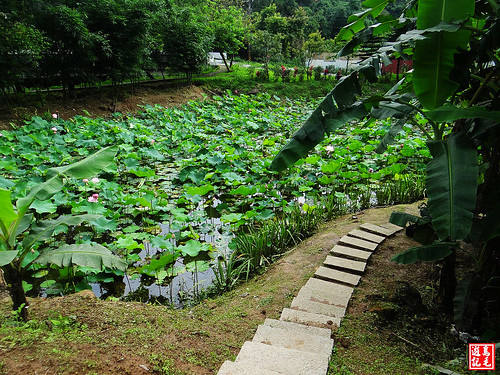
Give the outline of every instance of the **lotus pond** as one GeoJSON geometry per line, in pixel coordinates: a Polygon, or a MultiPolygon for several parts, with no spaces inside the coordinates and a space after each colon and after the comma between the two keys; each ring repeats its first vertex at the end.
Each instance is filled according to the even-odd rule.
{"type": "MultiPolygon", "coordinates": [[[[292,222],[304,220],[313,225],[325,215],[325,207],[329,205],[337,212],[360,209],[371,205],[401,203],[421,198],[423,190],[423,170],[429,156],[422,133],[408,124],[383,153],[375,153],[381,137],[391,128],[390,120],[365,123],[354,123],[331,135],[307,157],[281,175],[267,170],[275,155],[318,104],[315,100],[291,100],[263,94],[253,96],[228,94],[224,96],[216,96],[175,108],[145,106],[137,116],[129,117],[116,112],[111,119],[95,119],[78,116],[68,121],[36,117],[13,130],[0,132],[0,188],[11,190],[13,199],[26,195],[30,188],[44,181],[44,173],[48,168],[74,162],[108,145],[120,145],[113,165],[99,175],[80,180],[68,179],[62,191],[48,200],[33,202],[35,218],[42,219],[62,214],[100,214],[101,218],[77,227],[59,226],[51,240],[38,246],[56,247],[64,243],[100,243],[125,259],[129,265],[126,273],[86,268],[30,265],[30,279],[24,282],[25,291],[32,294],[56,295],[92,288],[99,296],[147,301],[153,300],[179,305],[191,297],[196,297],[212,283],[216,289],[227,289],[243,274],[248,274],[272,259],[273,255],[259,256],[256,262],[244,263],[240,246],[259,247],[258,241],[252,242],[251,236],[260,236],[266,247],[277,241],[272,223],[281,223],[283,232],[291,232],[292,222]]],[[[27,264],[38,255],[36,250],[24,260],[27,264]]]]}

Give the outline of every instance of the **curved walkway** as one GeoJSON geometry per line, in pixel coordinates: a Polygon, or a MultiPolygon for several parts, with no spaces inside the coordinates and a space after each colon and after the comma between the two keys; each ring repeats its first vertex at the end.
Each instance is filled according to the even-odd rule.
{"type": "Polygon", "coordinates": [[[252,341],[245,342],[234,362],[226,361],[219,370],[218,375],[326,375],[334,343],[331,337],[331,330],[339,326],[347,308],[350,298],[364,271],[368,260],[373,252],[386,238],[404,228],[388,223],[380,226],[366,223],[341,238],[315,273],[300,290],[293,300],[290,308],[283,309],[280,320],[267,319],[258,328],[252,341]]]}

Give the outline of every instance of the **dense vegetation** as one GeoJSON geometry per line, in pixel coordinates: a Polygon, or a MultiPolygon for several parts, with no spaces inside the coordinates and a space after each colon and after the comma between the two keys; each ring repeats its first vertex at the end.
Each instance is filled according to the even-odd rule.
{"type": "MultiPolygon", "coordinates": [[[[234,55],[246,48],[246,55],[263,63],[265,68],[252,73],[252,78],[267,81],[272,76],[283,84],[314,73],[287,69],[283,65],[270,72],[269,65],[273,59],[297,63],[302,68],[315,53],[336,49],[335,42],[326,42],[347,21],[334,40],[347,42],[338,56],[351,56],[375,39],[374,54],[339,82],[323,101],[290,100],[263,94],[253,97],[228,93],[175,110],[147,106],[136,119],[117,114],[110,120],[77,117],[69,121],[36,117],[22,126],[1,133],[0,226],[0,264],[10,285],[15,307],[26,318],[24,291],[41,287],[49,294],[88,288],[92,282],[148,277],[160,286],[185,270],[196,274],[212,266],[218,290],[229,290],[239,278],[247,277],[313,228],[318,220],[346,209],[411,200],[421,195],[423,170],[429,200],[420,217],[398,214],[390,220],[403,226],[409,222],[422,245],[395,256],[396,262],[439,261],[441,266],[440,298],[445,310],[453,310],[458,328],[497,337],[500,331],[498,243],[499,237],[499,74],[498,3],[494,0],[412,0],[399,17],[387,0],[365,0],[363,10],[346,17],[357,6],[344,2],[260,1],[248,2],[213,0],[201,2],[111,0],[107,2],[39,1],[3,2],[0,20],[0,85],[5,98],[11,93],[60,85],[68,93],[78,85],[135,80],[143,74],[181,72],[189,78],[205,64],[208,50],[234,55]],[[385,94],[360,98],[362,83],[375,81],[391,58],[413,60],[413,70],[385,94]],[[456,278],[456,259],[463,251],[475,261],[468,274],[456,278]],[[143,258],[139,255],[146,242],[157,250],[143,258]],[[315,153],[307,155],[320,141],[325,143],[315,153]],[[303,127],[293,134],[295,124],[305,120],[303,127]],[[279,234],[271,244],[268,233],[279,234]],[[381,35],[387,42],[378,49],[381,35]]],[[[326,78],[326,71],[314,71],[318,79],[326,78]]],[[[232,61],[224,61],[230,71],[232,61]]]]}
{"type": "MultiPolygon", "coordinates": [[[[93,159],[94,170],[75,173],[74,169],[64,169],[65,181],[49,194],[37,196],[29,206],[38,224],[25,232],[40,233],[39,227],[50,227],[51,232],[37,239],[42,240],[53,234],[50,242],[35,241],[16,264],[23,276],[25,289],[42,287],[49,295],[89,288],[89,282],[123,281],[123,271],[103,270],[81,260],[79,269],[59,261],[52,267],[37,265],[42,255],[65,244],[103,244],[128,263],[127,277],[149,279],[165,285],[178,274],[187,271],[200,272],[212,266],[217,274],[217,289],[227,289],[241,277],[245,278],[313,229],[324,215],[372,205],[411,201],[422,194],[421,172],[428,156],[421,134],[410,134],[411,127],[406,128],[400,143],[381,156],[375,153],[377,138],[391,126],[387,121],[374,123],[367,129],[354,128],[331,139],[329,144],[285,175],[280,176],[268,171],[271,159],[294,129],[296,123],[303,120],[314,101],[284,100],[263,94],[254,97],[228,94],[205,103],[193,102],[179,110],[148,106],[136,119],[118,115],[112,120],[77,117],[69,121],[36,117],[19,129],[1,132],[0,148],[4,156],[0,163],[5,176],[0,178],[0,187],[5,188],[2,201],[7,207],[11,199],[16,200],[39,188],[50,168],[76,160],[109,146],[119,145],[112,167],[102,164],[104,172],[96,179],[97,158],[93,159]],[[156,249],[147,260],[138,253],[145,248],[143,242],[156,249]],[[60,218],[76,214],[81,220],[69,224],[60,218]],[[89,222],[88,226],[73,227],[84,221],[89,222]],[[395,149],[402,150],[400,155],[392,154],[395,149]]],[[[109,160],[116,152],[116,146],[113,152],[99,158],[109,160]]],[[[5,245],[15,257],[15,246],[5,245]]]]}
{"type": "Polygon", "coordinates": [[[380,13],[387,1],[364,1],[366,10],[350,17],[349,23],[336,38],[348,40],[339,55],[350,54],[362,44],[391,29],[397,37],[379,49],[354,72],[342,79],[280,152],[270,168],[280,171],[291,165],[322,141],[324,134],[335,131],[349,120],[360,119],[384,119],[390,117],[396,120],[378,149],[381,153],[405,123],[414,123],[425,133],[432,158],[426,169],[426,191],[428,195],[428,207],[422,208],[422,217],[396,214],[390,220],[404,227],[410,221],[416,239],[423,245],[394,256],[394,261],[405,264],[421,261],[438,261],[442,263],[439,297],[446,312],[454,311],[455,322],[460,329],[471,330],[489,339],[500,334],[500,301],[498,249],[499,233],[498,205],[500,176],[499,75],[500,42],[499,37],[499,7],[497,1],[436,1],[422,0],[413,3],[396,19],[380,13]],[[358,76],[372,82],[379,74],[380,66],[390,56],[413,61],[413,70],[384,95],[378,95],[359,99],[361,81],[358,76]],[[456,276],[457,254],[472,257],[473,263],[465,275],[456,276]],[[366,18],[373,18],[380,21],[370,26],[366,18]]]}
{"type": "Polygon", "coordinates": [[[345,25],[348,16],[359,9],[359,2],[324,0],[312,2],[229,1],[221,0],[187,1],[165,0],[124,0],[96,1],[48,0],[42,1],[24,0],[20,1],[4,1],[0,6],[0,30],[3,37],[0,41],[0,87],[3,101],[13,104],[12,93],[21,93],[30,90],[39,91],[51,88],[62,88],[65,95],[71,94],[76,87],[106,84],[114,85],[121,82],[177,74],[187,75],[188,80],[206,65],[208,51],[220,52],[229,71],[234,55],[258,61],[289,61],[300,68],[314,54],[337,49],[332,39],[340,28],[345,25]]]}

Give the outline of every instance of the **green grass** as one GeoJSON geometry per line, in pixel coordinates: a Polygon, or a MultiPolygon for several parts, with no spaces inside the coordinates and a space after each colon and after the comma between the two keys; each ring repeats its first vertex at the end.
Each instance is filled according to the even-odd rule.
{"type": "Polygon", "coordinates": [[[361,374],[384,375],[388,374],[401,375],[422,375],[430,373],[422,368],[422,363],[410,357],[408,352],[401,347],[388,342],[387,338],[383,337],[376,327],[374,314],[366,313],[359,317],[345,316],[341,325],[335,335],[336,346],[332,354],[329,366],[328,375],[356,375],[361,374]]]}
{"type": "Polygon", "coordinates": [[[233,92],[245,93],[257,91],[264,92],[283,98],[297,99],[312,98],[319,98],[328,94],[337,82],[330,76],[329,79],[317,81],[313,80],[305,80],[301,81],[297,80],[289,82],[281,82],[281,79],[275,79],[271,73],[270,82],[255,79],[255,66],[260,67],[260,63],[250,68],[243,67],[242,65],[234,65],[232,72],[221,73],[210,77],[198,77],[193,82],[198,85],[205,87],[209,90],[215,90],[224,91],[229,90],[233,92]]]}

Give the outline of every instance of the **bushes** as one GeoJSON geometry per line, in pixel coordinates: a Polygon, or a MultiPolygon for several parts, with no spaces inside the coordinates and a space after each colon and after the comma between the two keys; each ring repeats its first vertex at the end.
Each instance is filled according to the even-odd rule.
{"type": "MultiPolygon", "coordinates": [[[[45,89],[54,86],[62,86],[64,90],[71,90],[77,85],[99,83],[109,81],[113,84],[129,80],[133,82],[142,76],[145,72],[170,70],[186,74],[189,78],[207,63],[207,54],[213,47],[215,29],[206,8],[153,0],[91,0],[83,2],[57,0],[51,1],[26,0],[19,4],[14,2],[0,5],[0,29],[5,37],[0,40],[0,86],[4,94],[23,91],[27,88],[45,89]]],[[[227,20],[223,26],[231,26],[230,22],[239,22],[237,18],[227,20]]]]}

